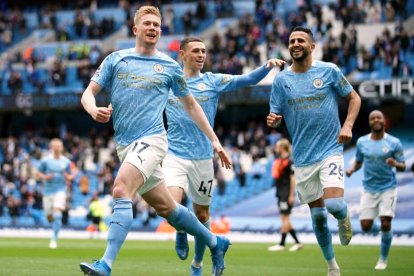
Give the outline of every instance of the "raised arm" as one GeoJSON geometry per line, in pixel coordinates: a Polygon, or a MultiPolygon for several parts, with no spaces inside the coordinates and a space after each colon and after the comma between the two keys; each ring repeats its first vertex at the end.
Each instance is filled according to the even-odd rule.
{"type": "Polygon", "coordinates": [[[281,66],[286,63],[285,61],[278,59],[269,59],[265,65],[261,66],[250,72],[246,74],[240,75],[235,76],[237,85],[239,87],[243,87],[256,84],[266,76],[272,68],[277,66],[281,66]]]}
{"type": "Polygon", "coordinates": [[[221,160],[222,166],[228,169],[231,167],[231,162],[229,157],[224,150],[219,141],[217,137],[209,123],[202,109],[191,94],[184,97],[179,97],[179,98],[183,105],[185,110],[200,129],[209,139],[212,143],[214,149],[218,154],[221,160]]]}
{"type": "Polygon", "coordinates": [[[351,141],[352,137],[352,129],[355,121],[359,112],[361,104],[361,100],[359,96],[354,89],[353,91],[347,95],[346,98],[348,101],[348,111],[346,119],[342,127],[338,136],[338,143],[347,143],[351,141]]]}
{"type": "Polygon", "coordinates": [[[101,90],[102,89],[100,85],[93,81],[91,81],[87,88],[85,90],[82,96],[81,101],[82,104],[84,108],[91,116],[95,121],[102,123],[107,123],[109,120],[111,116],[112,112],[112,108],[111,106],[107,107],[97,107],[96,105],[96,101],[95,97],[101,90]]]}

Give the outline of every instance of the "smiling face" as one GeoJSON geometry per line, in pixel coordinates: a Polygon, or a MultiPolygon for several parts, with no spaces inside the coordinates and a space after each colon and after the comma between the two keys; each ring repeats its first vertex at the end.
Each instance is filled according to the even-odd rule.
{"type": "Polygon", "coordinates": [[[302,31],[295,31],[291,33],[289,40],[289,44],[288,48],[291,56],[294,61],[300,61],[298,62],[305,60],[308,56],[312,54],[313,49],[315,48],[315,44],[314,43],[308,34],[302,31]]]}
{"type": "Polygon", "coordinates": [[[155,46],[158,41],[160,37],[161,31],[161,18],[156,15],[152,14],[146,14],[138,17],[133,28],[133,31],[137,39],[139,45],[151,46],[155,46]]]}
{"type": "Polygon", "coordinates": [[[376,133],[380,133],[384,131],[385,131],[385,118],[382,112],[377,110],[373,111],[372,111],[369,116],[369,125],[371,129],[372,132],[376,133]]]}
{"type": "Polygon", "coordinates": [[[184,48],[185,49],[180,50],[180,55],[184,63],[184,66],[191,70],[195,71],[197,70],[201,71],[204,65],[204,64],[206,57],[206,48],[204,42],[194,41],[193,42],[189,42],[184,48]]]}

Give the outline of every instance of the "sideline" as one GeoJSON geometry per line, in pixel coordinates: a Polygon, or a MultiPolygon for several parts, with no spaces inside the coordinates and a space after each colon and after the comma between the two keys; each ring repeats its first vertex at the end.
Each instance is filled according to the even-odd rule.
{"type": "MultiPolygon", "coordinates": [[[[227,236],[232,242],[255,243],[273,243],[278,242],[280,238],[279,234],[256,233],[248,232],[230,232],[227,236]]],[[[0,238],[50,238],[51,234],[51,229],[22,229],[2,228],[0,231],[0,238]]],[[[175,239],[175,233],[140,232],[134,231],[128,234],[127,240],[168,241],[171,241],[175,239]]],[[[352,237],[351,245],[379,245],[381,237],[380,235],[375,235],[357,234],[352,237]]],[[[66,230],[62,229],[59,234],[59,238],[64,239],[90,239],[90,235],[85,231],[66,230]]],[[[404,235],[394,235],[392,245],[405,246],[414,246],[414,236],[404,235]]],[[[302,243],[307,244],[316,244],[316,239],[313,233],[302,233],[298,232],[298,236],[302,243]]],[[[333,244],[339,244],[339,237],[333,233],[333,244]]],[[[107,236],[107,233],[102,233],[100,237],[101,240],[105,240],[107,236]]],[[[192,236],[189,236],[189,240],[193,240],[192,236]]],[[[291,242],[288,238],[287,243],[291,242]]]]}

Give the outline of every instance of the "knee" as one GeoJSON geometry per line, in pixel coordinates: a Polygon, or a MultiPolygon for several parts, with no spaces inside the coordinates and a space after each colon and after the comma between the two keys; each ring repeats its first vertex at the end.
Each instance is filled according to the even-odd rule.
{"type": "Polygon", "coordinates": [[[388,232],[391,230],[391,222],[389,221],[383,220],[385,221],[381,221],[381,231],[388,232]]]}
{"type": "Polygon", "coordinates": [[[200,209],[202,210],[195,210],[195,214],[198,220],[202,223],[204,223],[208,221],[210,217],[208,210],[200,209]]]}
{"type": "Polygon", "coordinates": [[[312,208],[311,211],[312,220],[314,225],[320,227],[318,226],[323,226],[327,221],[327,214],[324,208],[312,208]]]}
{"type": "Polygon", "coordinates": [[[126,185],[126,181],[123,180],[125,179],[120,178],[116,178],[114,184],[112,192],[113,198],[123,198],[127,197],[126,185]]]}
{"type": "Polygon", "coordinates": [[[361,222],[361,227],[362,231],[367,232],[369,232],[370,231],[372,226],[372,221],[371,223],[367,222],[361,222]]]}
{"type": "Polygon", "coordinates": [[[168,219],[168,218],[173,210],[164,205],[156,205],[158,206],[153,206],[157,214],[158,215],[166,219],[168,219]]]}
{"type": "Polygon", "coordinates": [[[328,198],[330,199],[325,199],[325,204],[327,209],[329,213],[334,214],[342,211],[344,207],[344,202],[342,198],[328,198]]]}

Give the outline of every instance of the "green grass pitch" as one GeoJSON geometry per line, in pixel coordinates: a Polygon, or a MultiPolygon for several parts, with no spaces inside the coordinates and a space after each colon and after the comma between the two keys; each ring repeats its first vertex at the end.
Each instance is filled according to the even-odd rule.
{"type": "MultiPolygon", "coordinates": [[[[79,269],[79,263],[101,257],[105,248],[106,242],[102,240],[88,240],[60,239],[59,248],[54,250],[48,249],[48,239],[4,238],[0,238],[0,276],[9,276],[82,275],[79,269]]],[[[306,244],[303,250],[296,252],[268,252],[267,247],[271,244],[259,243],[234,243],[226,256],[226,265],[225,276],[252,275],[256,276],[277,275],[326,275],[327,267],[317,246],[306,244]]],[[[113,269],[112,276],[138,276],[163,275],[167,276],[180,275],[189,275],[190,258],[183,262],[175,256],[174,241],[146,241],[126,240],[113,269]]],[[[378,258],[379,246],[366,246],[352,245],[345,247],[337,245],[335,248],[337,261],[341,267],[342,275],[414,275],[414,247],[392,246],[390,254],[387,271],[377,271],[373,269],[378,258]]],[[[206,256],[204,262],[204,275],[211,275],[211,263],[209,251],[206,251],[206,256]]],[[[192,244],[190,244],[190,257],[193,253],[192,244]]]]}

